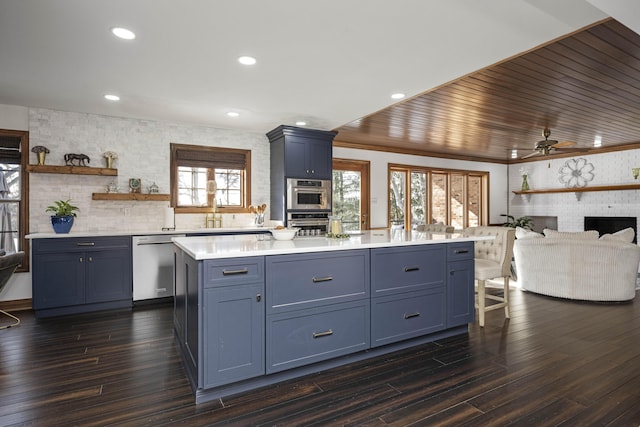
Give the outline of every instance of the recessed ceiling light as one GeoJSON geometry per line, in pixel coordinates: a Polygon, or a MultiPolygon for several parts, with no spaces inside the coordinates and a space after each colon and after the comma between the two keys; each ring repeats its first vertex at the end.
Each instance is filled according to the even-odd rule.
{"type": "Polygon", "coordinates": [[[601,147],[602,145],[602,137],[598,135],[594,138],[594,142],[593,146],[596,147],[601,147]]]}
{"type": "Polygon", "coordinates": [[[242,56],[238,58],[238,62],[244,65],[253,65],[257,62],[255,58],[250,56],[242,56]]]}
{"type": "Polygon", "coordinates": [[[298,126],[305,126],[307,123],[304,121],[297,121],[296,124],[298,126]]]}
{"type": "Polygon", "coordinates": [[[120,97],[116,95],[112,94],[106,94],[105,93],[104,98],[111,101],[119,101],[120,99],[120,97]]]}
{"type": "Polygon", "coordinates": [[[403,93],[395,93],[391,95],[392,100],[393,99],[401,99],[405,97],[405,94],[403,93]]]}
{"type": "Polygon", "coordinates": [[[135,39],[136,36],[134,32],[125,28],[121,27],[114,27],[110,29],[112,30],[111,31],[116,37],[127,40],[131,40],[135,39]]]}
{"type": "Polygon", "coordinates": [[[239,115],[239,113],[232,111],[225,113],[228,115],[226,116],[233,117],[238,117],[239,115]]]}

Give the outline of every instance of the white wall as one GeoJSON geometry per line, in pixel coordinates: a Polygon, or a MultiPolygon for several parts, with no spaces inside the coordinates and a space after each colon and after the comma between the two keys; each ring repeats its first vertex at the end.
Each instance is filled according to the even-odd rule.
{"type": "Polygon", "coordinates": [[[451,169],[469,170],[489,172],[490,199],[489,203],[490,223],[503,223],[505,219],[499,215],[507,212],[507,189],[506,180],[507,166],[501,164],[466,161],[392,153],[377,151],[360,150],[340,147],[333,147],[333,158],[365,160],[370,161],[371,197],[370,216],[371,228],[388,227],[387,174],[389,163],[402,164],[415,166],[436,167],[451,169]]]}
{"type": "MultiPolygon", "coordinates": [[[[114,165],[118,170],[118,177],[45,174],[31,173],[30,178],[30,233],[51,232],[51,226],[45,208],[55,200],[70,198],[81,209],[74,225],[74,231],[95,231],[122,230],[133,231],[156,230],[162,227],[164,202],[120,201],[95,201],[91,199],[92,192],[105,192],[105,187],[115,178],[122,191],[127,189],[129,177],[141,178],[144,190],[154,180],[163,194],[169,192],[169,143],[175,143],[252,149],[252,204],[269,203],[269,144],[265,134],[211,128],[207,127],[43,109],[27,109],[22,107],[0,106],[0,126],[6,129],[27,128],[30,133],[30,146],[43,145],[50,149],[46,163],[53,165],[64,165],[63,155],[67,153],[84,153],[91,158],[90,166],[104,166],[103,152],[109,150],[120,154],[114,165]]],[[[486,171],[490,172],[490,221],[497,223],[504,222],[500,215],[506,212],[506,165],[442,159],[335,147],[332,155],[338,158],[367,160],[371,161],[371,227],[387,227],[387,163],[393,163],[486,171]]],[[[31,298],[31,273],[15,274],[0,295],[0,301],[31,298]]],[[[181,228],[196,228],[204,226],[204,214],[176,215],[176,227],[181,228]]],[[[224,216],[224,226],[250,225],[252,218],[250,214],[224,216]]],[[[36,163],[35,154],[29,152],[31,165],[36,163]]]]}
{"type": "Polygon", "coordinates": [[[15,106],[0,104],[0,129],[27,131],[28,129],[28,108],[24,107],[15,106]]]}
{"type": "Polygon", "coordinates": [[[528,178],[531,189],[540,189],[563,188],[564,186],[559,180],[559,170],[567,160],[583,158],[594,166],[594,179],[587,186],[596,186],[640,183],[640,181],[633,178],[631,168],[640,167],[640,150],[636,149],[593,155],[579,155],[569,158],[549,158],[527,164],[517,164],[509,166],[509,204],[510,214],[516,217],[525,216],[558,216],[558,229],[562,231],[583,231],[585,216],[638,216],[640,212],[640,190],[589,192],[581,193],[581,200],[577,200],[575,193],[534,194],[529,196],[514,195],[511,191],[520,189],[522,181],[520,171],[521,166],[527,166],[530,171],[528,178]]]}

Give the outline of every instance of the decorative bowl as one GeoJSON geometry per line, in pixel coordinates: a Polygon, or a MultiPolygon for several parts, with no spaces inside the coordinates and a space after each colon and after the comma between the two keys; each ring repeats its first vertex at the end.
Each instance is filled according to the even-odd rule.
{"type": "Polygon", "coordinates": [[[296,235],[299,230],[299,228],[285,228],[283,229],[273,229],[269,230],[276,241],[277,240],[292,240],[296,235]]]}

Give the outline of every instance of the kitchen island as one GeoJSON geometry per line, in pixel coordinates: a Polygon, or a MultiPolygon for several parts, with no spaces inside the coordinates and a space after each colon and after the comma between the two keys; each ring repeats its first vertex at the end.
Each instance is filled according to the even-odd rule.
{"type": "Polygon", "coordinates": [[[354,235],[347,239],[330,239],[322,237],[297,238],[290,241],[276,241],[260,236],[219,236],[175,238],[175,290],[174,325],[176,339],[197,403],[244,391],[454,335],[466,333],[470,322],[474,321],[474,241],[493,238],[392,230],[376,230],[354,235]]]}

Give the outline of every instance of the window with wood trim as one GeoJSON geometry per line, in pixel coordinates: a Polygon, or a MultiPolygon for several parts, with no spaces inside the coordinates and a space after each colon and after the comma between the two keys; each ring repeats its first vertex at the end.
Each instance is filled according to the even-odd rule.
{"type": "Polygon", "coordinates": [[[389,165],[389,226],[393,228],[415,229],[418,225],[423,224],[441,222],[453,226],[457,229],[488,224],[488,172],[436,169],[423,167],[399,165],[389,165]]]}
{"type": "Polygon", "coordinates": [[[213,208],[222,213],[239,213],[248,212],[248,206],[251,199],[250,190],[250,181],[251,151],[247,150],[179,144],[172,144],[170,145],[171,153],[171,195],[172,205],[177,212],[188,213],[209,213],[213,208]]]}
{"type": "Polygon", "coordinates": [[[6,252],[25,251],[25,256],[17,271],[29,271],[29,250],[28,241],[25,237],[28,227],[28,174],[24,171],[28,162],[29,144],[27,131],[0,130],[0,180],[0,248],[6,252]]]}

